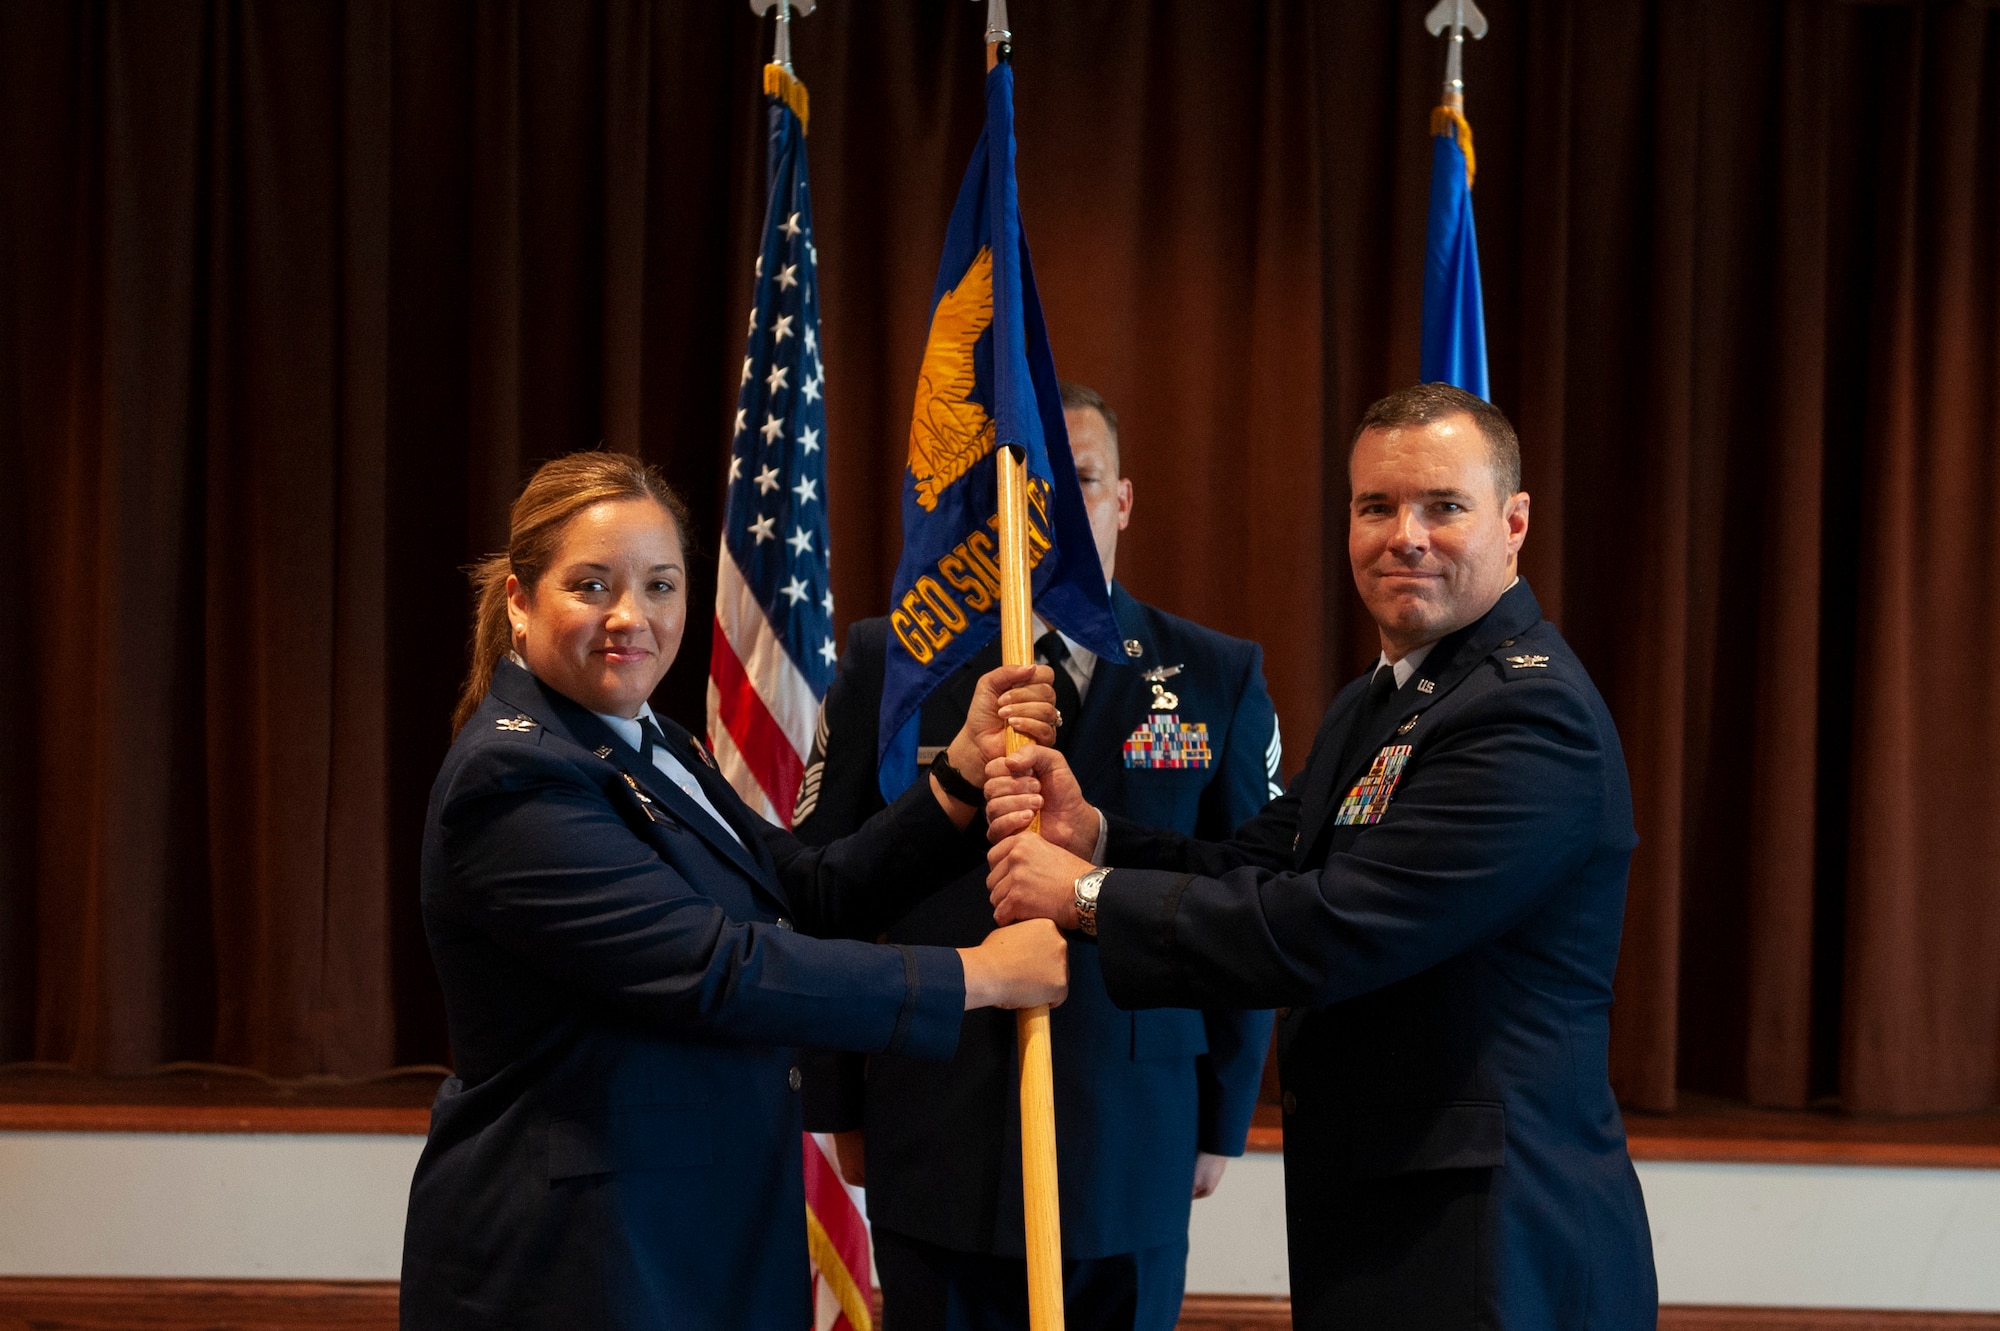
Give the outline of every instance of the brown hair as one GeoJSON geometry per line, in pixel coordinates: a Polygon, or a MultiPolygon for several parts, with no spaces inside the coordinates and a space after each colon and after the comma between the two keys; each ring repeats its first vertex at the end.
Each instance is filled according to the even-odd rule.
{"type": "Polygon", "coordinates": [[[510,574],[532,593],[561,544],[567,526],[579,514],[601,502],[647,498],[661,505],[673,518],[685,552],[690,536],[690,516],[685,502],[655,467],[629,454],[586,450],[544,463],[527,482],[511,508],[508,550],[487,556],[468,568],[476,598],[470,667],[451,721],[454,737],[471,716],[489,690],[494,669],[512,645],[506,587],[510,574]]]}
{"type": "Polygon", "coordinates": [[[1521,489],[1522,475],[1518,437],[1508,418],[1493,403],[1447,383],[1422,383],[1400,390],[1374,403],[1364,413],[1350,442],[1350,473],[1354,448],[1364,432],[1373,429],[1391,429],[1430,425],[1454,415],[1463,414],[1471,417],[1487,442],[1490,461],[1503,501],[1521,489]]]}
{"type": "Polygon", "coordinates": [[[1122,475],[1121,445],[1118,416],[1098,390],[1082,384],[1068,381],[1059,381],[1058,387],[1062,405],[1065,410],[1095,410],[1106,423],[1112,445],[1114,469],[1122,475]]]}

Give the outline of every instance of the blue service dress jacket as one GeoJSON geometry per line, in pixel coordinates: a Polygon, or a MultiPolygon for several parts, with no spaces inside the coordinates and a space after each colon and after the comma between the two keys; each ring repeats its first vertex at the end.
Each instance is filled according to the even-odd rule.
{"type": "Polygon", "coordinates": [[[663,722],[668,742],[736,833],[735,839],[592,714],[503,660],[488,696],[454,742],[432,790],[420,876],[426,932],[446,1000],[456,1071],[440,1090],[409,1198],[400,1322],[412,1331],[464,1328],[668,1328],[793,1331],[810,1325],[796,1050],[801,1044],[944,1058],[955,1049],[964,999],[962,963],[949,948],[885,946],[817,935],[873,935],[980,850],[976,830],[957,832],[924,787],[915,788],[849,840],[810,849],[747,810],[686,731],[663,722]]]}
{"type": "MultiPolygon", "coordinates": [[[[1109,1000],[1090,939],[1071,936],[1069,995],[1051,1019],[1063,1247],[1069,1258],[1104,1257],[1186,1240],[1196,1150],[1231,1156],[1242,1152],[1270,1039],[1271,1013],[1233,1008],[1121,1010],[1109,1000]]],[[[1111,598],[1127,654],[1097,661],[1081,714],[1061,742],[1091,799],[1105,807],[1196,834],[1221,838],[1266,803],[1277,779],[1278,737],[1258,647],[1145,605],[1114,584],[1111,598]],[[1160,708],[1146,674],[1179,667],[1160,681],[1174,704],[1160,708]],[[1182,756],[1159,737],[1171,727],[1182,756]]],[[[824,1095],[823,1063],[808,1096],[809,1124],[820,1130],[866,1127],[869,1218],[890,1230],[962,1252],[1020,1256],[1024,1251],[1014,1016],[1007,1012],[967,1013],[957,1053],[948,1064],[894,1055],[869,1057],[864,1087],[855,1068],[844,1070],[845,1095],[824,1095]]],[[[881,807],[874,759],[887,627],[881,619],[854,624],[839,674],[830,690],[795,829],[807,841],[824,841],[858,826],[881,807]]],[[[892,924],[888,941],[971,946],[995,928],[982,863],[892,924]]],[[[980,673],[998,662],[998,645],[938,687],[920,719],[920,746],[948,743],[980,673]]]]}
{"type": "Polygon", "coordinates": [[[1579,661],[1520,581],[1481,620],[1441,641],[1363,734],[1365,679],[1347,687],[1328,711],[1306,766],[1286,793],[1224,844],[1206,844],[1111,817],[1108,877],[1100,893],[1098,950],[1112,999],[1131,1007],[1170,1003],[1290,1005],[1278,1021],[1293,1316],[1297,1327],[1624,1331],[1655,1326],[1657,1297],[1647,1219],[1607,1074],[1610,1007],[1634,828],[1624,757],[1609,712],[1579,661]]]}

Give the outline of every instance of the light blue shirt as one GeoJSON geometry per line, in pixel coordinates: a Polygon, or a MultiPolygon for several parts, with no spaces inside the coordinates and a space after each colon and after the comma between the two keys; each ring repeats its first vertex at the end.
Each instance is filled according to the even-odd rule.
{"type": "MultiPolygon", "coordinates": [[[[742,847],[742,840],[733,828],[721,815],[704,791],[692,771],[675,757],[663,743],[653,746],[651,759],[656,768],[710,816],[720,828],[742,847]]],[[[642,703],[639,716],[633,719],[599,713],[595,714],[635,751],[644,751],[643,719],[651,719],[658,723],[649,703],[642,703]]]]}

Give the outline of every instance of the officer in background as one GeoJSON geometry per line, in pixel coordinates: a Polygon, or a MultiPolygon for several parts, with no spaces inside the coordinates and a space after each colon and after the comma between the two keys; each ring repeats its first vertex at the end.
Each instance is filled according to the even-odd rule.
{"type": "MultiPolygon", "coordinates": [[[[1269,1011],[1161,1009],[1123,1012],[1108,999],[1093,946],[1071,948],[1069,999],[1051,1015],[1067,1320],[1070,1330],[1169,1331],[1177,1321],[1184,1285],[1190,1200],[1213,1192],[1229,1157],[1242,1153],[1269,1040],[1269,1011]]],[[[955,1058],[947,1064],[890,1056],[826,1056],[807,1074],[807,1127],[838,1133],[839,1158],[851,1184],[865,1182],[887,1324],[901,1331],[1027,1327],[1015,1020],[1004,1013],[967,1013],[955,1058]]],[[[1037,659],[1056,667],[1059,743],[1093,804],[1201,838],[1223,838],[1280,792],[1278,727],[1261,670],[1261,649],[1141,603],[1112,581],[1110,601],[1124,640],[1124,659],[1101,659],[1036,619],[1037,659]]],[[[823,709],[793,828],[809,844],[846,835],[882,805],[875,772],[887,620],[857,622],[823,709]]],[[[1132,509],[1133,485],[1120,474],[1116,415],[1093,389],[1063,384],[1065,417],[1078,476],[1107,580],[1132,509]]],[[[940,891],[889,929],[887,942],[974,945],[995,927],[982,871],[940,891]]],[[[920,714],[919,770],[956,729],[979,674],[999,661],[997,642],[934,692],[920,714]]]]}

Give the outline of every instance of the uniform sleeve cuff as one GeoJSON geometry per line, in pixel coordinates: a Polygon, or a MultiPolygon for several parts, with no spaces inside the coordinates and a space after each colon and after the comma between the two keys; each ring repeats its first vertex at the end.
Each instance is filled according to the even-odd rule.
{"type": "Polygon", "coordinates": [[[906,974],[906,992],[903,1008],[886,1052],[920,1058],[947,1059],[955,1053],[964,1012],[965,992],[963,965],[954,948],[926,946],[901,946],[906,974]]]}

